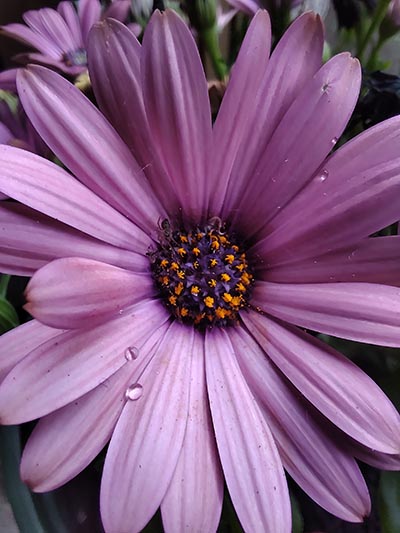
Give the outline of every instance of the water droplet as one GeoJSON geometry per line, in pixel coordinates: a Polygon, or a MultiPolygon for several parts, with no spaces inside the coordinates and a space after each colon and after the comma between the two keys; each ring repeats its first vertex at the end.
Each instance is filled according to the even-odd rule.
{"type": "Polygon", "coordinates": [[[332,146],[335,146],[338,141],[338,139],[339,138],[336,137],[332,138],[331,142],[332,146]]]}
{"type": "Polygon", "coordinates": [[[327,179],[329,175],[329,171],[327,169],[323,169],[321,173],[318,176],[316,181],[323,182],[327,179]]]}
{"type": "Polygon", "coordinates": [[[135,383],[127,388],[125,394],[126,399],[129,400],[133,401],[137,400],[142,396],[143,392],[143,387],[139,383],[135,383]]]}
{"type": "Polygon", "coordinates": [[[121,316],[123,313],[123,309],[121,309],[118,311],[121,316]]]}
{"type": "Polygon", "coordinates": [[[127,361],[131,361],[137,359],[139,355],[139,350],[138,348],[134,346],[129,346],[125,351],[125,357],[127,361]]]}
{"type": "Polygon", "coordinates": [[[284,158],[284,163],[288,163],[289,159],[287,157],[285,160],[284,158]]]}

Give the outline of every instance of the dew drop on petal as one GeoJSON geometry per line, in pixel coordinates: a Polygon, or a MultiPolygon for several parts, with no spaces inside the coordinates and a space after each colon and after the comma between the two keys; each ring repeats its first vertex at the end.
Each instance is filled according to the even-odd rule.
{"type": "Polygon", "coordinates": [[[139,350],[137,347],[133,346],[129,346],[125,351],[125,357],[127,361],[131,361],[137,359],[139,355],[139,350]]]}
{"type": "Polygon", "coordinates": [[[317,176],[316,180],[319,182],[323,182],[327,179],[329,175],[329,171],[326,168],[321,171],[321,173],[317,176]]]}
{"type": "Polygon", "coordinates": [[[126,399],[129,400],[133,401],[137,400],[142,396],[143,392],[143,387],[139,383],[135,383],[127,388],[125,394],[126,399]]]}
{"type": "Polygon", "coordinates": [[[332,146],[335,146],[338,141],[338,139],[339,138],[336,137],[332,138],[331,142],[332,146]]]}

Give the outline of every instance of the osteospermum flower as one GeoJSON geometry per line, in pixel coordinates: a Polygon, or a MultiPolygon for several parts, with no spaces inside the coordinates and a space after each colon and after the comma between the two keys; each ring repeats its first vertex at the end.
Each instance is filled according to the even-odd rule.
{"type": "Polygon", "coordinates": [[[360,66],[349,54],[340,54],[321,67],[323,38],[320,18],[309,13],[297,19],[279,42],[269,60],[270,30],[267,12],[259,12],[252,21],[240,51],[216,121],[212,129],[205,76],[191,32],[174,12],[154,13],[141,46],[128,29],[114,20],[99,23],[89,41],[89,70],[98,104],[110,122],[70,83],[52,71],[35,65],[18,75],[18,87],[25,110],[47,144],[73,174],[33,154],[7,146],[0,146],[0,191],[19,201],[1,206],[0,271],[33,276],[27,288],[27,308],[36,319],[1,337],[0,422],[13,424],[41,418],[25,446],[21,467],[22,478],[36,491],[50,491],[75,476],[109,443],[101,485],[101,511],[106,532],[140,531],[160,505],[165,531],[215,531],[221,514],[224,480],[245,531],[290,532],[290,505],[283,467],[318,504],[346,521],[362,521],[370,509],[369,495],[355,458],[392,470],[399,467],[400,427],[397,411],[376,384],[350,361],[303,328],[350,339],[389,346],[400,345],[398,276],[399,237],[368,237],[398,219],[400,179],[400,118],[373,127],[329,156],[354,107],[360,84],[360,66]]]}
{"type": "Polygon", "coordinates": [[[250,15],[254,15],[260,8],[265,8],[269,10],[284,8],[288,8],[295,7],[301,3],[301,0],[227,0],[228,3],[234,7],[250,15]]]}
{"type": "Polygon", "coordinates": [[[89,31],[93,24],[103,18],[110,17],[123,21],[127,18],[130,7],[130,0],[115,0],[103,13],[100,0],[78,0],[77,11],[71,1],[63,1],[58,4],[57,9],[45,8],[25,12],[23,18],[26,25],[18,23],[9,24],[1,27],[2,32],[21,41],[39,51],[38,52],[19,55],[19,59],[25,62],[39,63],[56,68],[63,72],[73,76],[79,75],[87,69],[87,55],[86,50],[89,31]]]}

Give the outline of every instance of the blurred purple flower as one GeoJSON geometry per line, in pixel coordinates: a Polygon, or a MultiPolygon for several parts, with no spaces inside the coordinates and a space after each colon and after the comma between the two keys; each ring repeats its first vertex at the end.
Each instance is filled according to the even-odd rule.
{"type": "Polygon", "coordinates": [[[229,4],[238,9],[250,15],[254,15],[258,9],[263,8],[270,10],[277,9],[284,7],[295,7],[301,3],[301,0],[226,0],[229,4]]]}
{"type": "Polygon", "coordinates": [[[115,0],[107,9],[102,12],[101,2],[97,0],[79,0],[76,11],[73,3],[69,1],[61,1],[56,10],[51,8],[44,8],[37,10],[31,10],[24,13],[23,18],[26,24],[14,23],[0,27],[3,33],[19,40],[36,49],[38,53],[20,54],[17,58],[25,63],[32,62],[50,66],[72,76],[77,76],[87,69],[87,55],[86,50],[89,31],[93,24],[104,18],[109,17],[124,21],[130,11],[130,0],[115,0]]]}
{"type": "Polygon", "coordinates": [[[160,506],[166,531],[215,531],[220,517],[225,480],[241,524],[246,531],[290,532],[290,503],[283,468],[321,506],[343,519],[359,523],[370,512],[369,494],[355,458],[382,468],[399,469],[400,425],[398,413],[379,387],[353,363],[303,328],[348,339],[387,346],[400,346],[399,281],[400,237],[368,237],[398,219],[400,186],[400,117],[393,118],[372,128],[331,154],[355,106],[360,86],[360,64],[348,54],[339,54],[322,66],[323,31],[319,17],[309,12],[295,20],[269,57],[271,35],[268,15],[261,11],[253,18],[235,65],[215,123],[212,129],[206,81],[196,46],[188,28],[173,11],[153,14],[141,45],[124,25],[112,20],[97,25],[91,33],[88,50],[90,75],[98,104],[110,123],[72,84],[50,70],[35,65],[18,74],[18,88],[26,112],[43,139],[73,175],[37,156],[9,146],[0,146],[0,191],[19,201],[1,206],[0,271],[33,276],[27,288],[28,309],[36,319],[1,337],[0,420],[7,425],[40,418],[23,452],[21,476],[35,491],[53,490],[85,468],[109,441],[101,488],[101,511],[106,532],[140,531],[160,506]]]}

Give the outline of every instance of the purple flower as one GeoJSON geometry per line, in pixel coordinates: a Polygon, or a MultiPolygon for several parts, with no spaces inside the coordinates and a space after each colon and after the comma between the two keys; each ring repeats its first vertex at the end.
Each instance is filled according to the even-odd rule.
{"type": "Polygon", "coordinates": [[[303,329],[385,346],[400,346],[399,237],[368,237],[398,219],[400,184],[400,119],[396,117],[372,128],[330,155],[354,108],[360,85],[360,66],[349,54],[340,54],[321,66],[323,38],[321,19],[310,13],[297,18],[268,58],[271,38],[268,14],[260,11],[253,19],[234,67],[216,122],[212,129],[205,76],[193,37],[174,11],[153,14],[141,46],[128,29],[117,21],[105,21],[93,29],[88,46],[89,68],[97,101],[107,120],[72,84],[53,72],[37,65],[19,73],[18,87],[25,110],[43,139],[72,174],[33,154],[7,146],[0,146],[0,191],[19,201],[1,206],[0,270],[32,277],[27,289],[27,308],[36,319],[1,337],[0,420],[7,425],[40,418],[23,452],[21,476],[35,491],[48,491],[68,481],[92,461],[110,439],[101,486],[101,511],[106,532],[140,531],[160,506],[166,531],[215,531],[219,520],[225,480],[240,521],[246,531],[290,532],[290,505],[283,467],[314,500],[339,518],[361,522],[371,509],[368,491],[355,458],[387,470],[399,468],[400,426],[398,413],[379,387],[351,361],[303,329]]]}
{"type": "Polygon", "coordinates": [[[45,8],[27,11],[23,16],[26,25],[18,23],[9,24],[1,27],[3,33],[19,40],[36,49],[38,52],[18,55],[18,58],[26,63],[31,62],[50,66],[72,76],[77,76],[87,69],[87,55],[86,50],[89,31],[93,24],[106,17],[112,17],[122,21],[126,20],[130,7],[130,0],[115,0],[102,14],[102,8],[99,0],[79,0],[77,11],[71,1],[61,1],[56,10],[51,8],[45,8]]]}
{"type": "Polygon", "coordinates": [[[263,8],[271,10],[283,7],[295,7],[301,3],[301,0],[227,0],[228,3],[234,7],[250,15],[254,15],[258,9],[263,8]]]}

